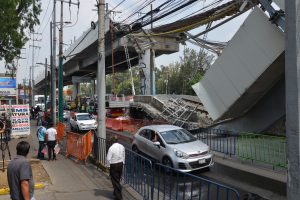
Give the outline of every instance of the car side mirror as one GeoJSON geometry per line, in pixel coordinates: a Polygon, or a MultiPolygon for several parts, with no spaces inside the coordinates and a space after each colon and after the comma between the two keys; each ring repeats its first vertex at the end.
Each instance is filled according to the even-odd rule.
{"type": "Polygon", "coordinates": [[[160,146],[160,142],[158,141],[152,143],[155,144],[153,145],[160,146]]]}

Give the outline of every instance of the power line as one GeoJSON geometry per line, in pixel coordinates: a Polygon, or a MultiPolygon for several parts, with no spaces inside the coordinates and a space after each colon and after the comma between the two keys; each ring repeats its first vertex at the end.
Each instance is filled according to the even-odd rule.
{"type": "Polygon", "coordinates": [[[51,0],[49,0],[48,3],[46,10],[42,19],[42,23],[41,21],[39,28],[37,32],[39,32],[40,29],[44,21],[46,15],[48,11],[48,10],[51,0]]]}
{"type": "Polygon", "coordinates": [[[130,15],[121,22],[123,22],[130,18],[146,7],[148,6],[156,0],[151,0],[151,1],[147,3],[147,0],[141,5],[145,4],[147,4],[143,6],[135,11],[130,15]]]}

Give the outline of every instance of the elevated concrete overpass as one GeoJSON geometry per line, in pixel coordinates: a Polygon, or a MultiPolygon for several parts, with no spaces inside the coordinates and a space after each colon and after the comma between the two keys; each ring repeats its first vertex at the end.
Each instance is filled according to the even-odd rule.
{"type": "Polygon", "coordinates": [[[270,22],[269,18],[260,8],[256,7],[251,13],[231,40],[221,55],[207,72],[201,81],[193,86],[193,88],[216,125],[215,128],[233,130],[241,132],[264,131],[285,116],[285,95],[284,84],[285,62],[285,43],[283,30],[270,22]]]}
{"type": "MultiPolygon", "coordinates": [[[[114,53],[114,70],[118,72],[127,70],[129,68],[124,47],[125,45],[128,50],[128,55],[131,66],[139,66],[146,79],[145,83],[148,88],[145,92],[151,94],[150,87],[149,85],[153,84],[152,75],[155,64],[155,58],[161,55],[174,53],[179,51],[179,42],[180,38],[179,34],[164,36],[143,37],[139,38],[133,36],[118,38],[118,30],[114,29],[111,34],[110,20],[108,18],[105,25],[106,29],[105,44],[106,45],[105,60],[106,74],[112,73],[112,50],[114,53]],[[113,38],[117,38],[112,40],[112,34],[113,38]]],[[[64,77],[63,79],[64,85],[68,85],[75,84],[79,82],[88,82],[91,80],[96,79],[97,65],[98,30],[97,25],[94,29],[90,28],[83,33],[81,37],[76,40],[64,53],[63,69],[64,73],[64,77]]],[[[43,93],[44,87],[44,78],[40,77],[36,82],[35,88],[37,89],[36,93],[43,93]]]]}

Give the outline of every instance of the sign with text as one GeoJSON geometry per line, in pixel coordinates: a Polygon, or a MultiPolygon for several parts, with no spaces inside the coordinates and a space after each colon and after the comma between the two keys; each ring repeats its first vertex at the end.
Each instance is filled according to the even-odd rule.
{"type": "Polygon", "coordinates": [[[0,95],[16,95],[16,78],[10,77],[0,77],[0,95]]]}
{"type": "Polygon", "coordinates": [[[0,106],[0,110],[1,112],[5,111],[10,117],[11,118],[12,130],[12,137],[15,137],[29,135],[30,133],[30,114],[29,105],[27,104],[25,105],[2,105],[0,106]]]}

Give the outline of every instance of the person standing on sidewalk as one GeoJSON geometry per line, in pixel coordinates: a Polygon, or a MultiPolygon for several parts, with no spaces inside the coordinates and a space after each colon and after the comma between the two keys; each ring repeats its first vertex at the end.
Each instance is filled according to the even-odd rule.
{"type": "Polygon", "coordinates": [[[42,125],[38,128],[37,133],[38,140],[39,142],[39,146],[37,158],[43,160],[44,158],[44,153],[43,155],[42,151],[45,146],[45,139],[46,133],[45,122],[42,122],[42,125]]]}
{"type": "Polygon", "coordinates": [[[53,124],[51,121],[49,125],[50,128],[46,130],[46,139],[48,150],[48,161],[52,160],[50,159],[56,160],[56,155],[54,150],[56,143],[56,138],[57,132],[55,128],[54,129],[53,124]],[[52,159],[52,155],[53,153],[53,157],[52,159]]]}
{"type": "Polygon", "coordinates": [[[23,141],[22,141],[17,144],[16,151],[17,149],[17,155],[14,159],[9,162],[7,169],[7,178],[10,190],[10,195],[12,200],[34,200],[33,193],[34,195],[34,183],[33,179],[31,166],[29,160],[25,159],[29,152],[30,146],[29,142],[23,141]]]}
{"type": "Polygon", "coordinates": [[[119,143],[118,144],[118,139],[117,137],[113,137],[111,140],[112,144],[113,143],[111,147],[109,148],[107,156],[107,164],[109,165],[111,181],[114,189],[114,195],[116,200],[122,200],[122,188],[120,182],[120,180],[122,176],[123,169],[123,165],[125,162],[125,150],[124,146],[119,143]]]}

